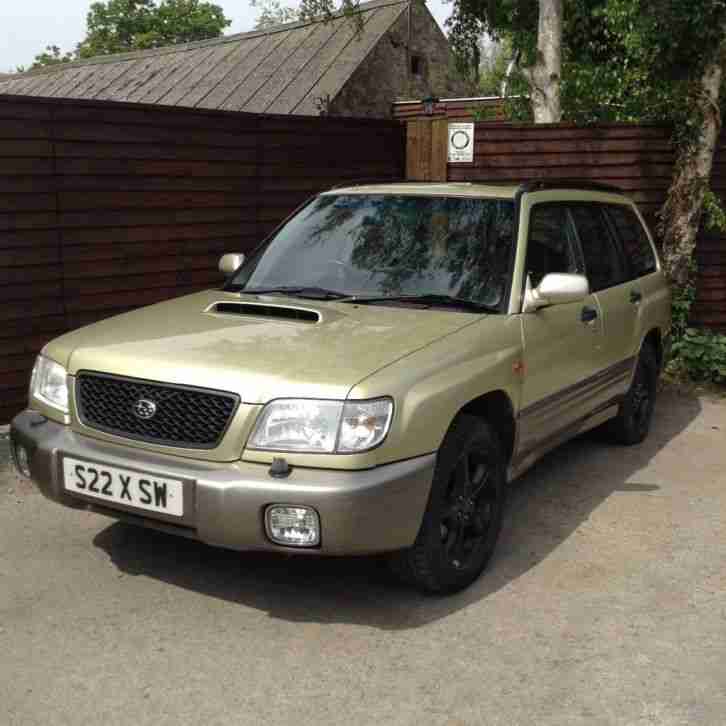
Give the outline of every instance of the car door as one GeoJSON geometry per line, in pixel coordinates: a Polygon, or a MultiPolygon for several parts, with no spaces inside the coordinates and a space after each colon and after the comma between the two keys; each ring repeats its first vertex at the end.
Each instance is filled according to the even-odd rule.
{"type": "Polygon", "coordinates": [[[628,265],[614,234],[614,229],[606,217],[604,204],[591,202],[573,205],[571,209],[577,235],[583,255],[586,275],[602,316],[603,343],[598,364],[604,392],[610,401],[623,394],[629,385],[636,348],[637,309],[642,296],[637,285],[630,278],[628,265]]]}
{"type": "Polygon", "coordinates": [[[627,282],[626,295],[633,309],[633,321],[632,338],[623,340],[624,348],[621,355],[626,358],[637,355],[642,341],[646,333],[654,328],[666,330],[670,327],[670,301],[669,292],[662,272],[658,270],[658,264],[655,250],[644,224],[633,206],[626,204],[608,204],[605,208],[605,213],[618,240],[625,257],[627,282]]]}
{"type": "MultiPolygon", "coordinates": [[[[590,387],[602,356],[602,319],[595,295],[590,295],[583,301],[546,307],[522,315],[524,346],[524,373],[519,428],[518,453],[523,456],[544,448],[578,421],[586,417],[596,405],[592,400],[590,387]]],[[[525,269],[534,288],[547,273],[584,273],[584,266],[567,203],[536,203],[530,210],[525,269]]]]}

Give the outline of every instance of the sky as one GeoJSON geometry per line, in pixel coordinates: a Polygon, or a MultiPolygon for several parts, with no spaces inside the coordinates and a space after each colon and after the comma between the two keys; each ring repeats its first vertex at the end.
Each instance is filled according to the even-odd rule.
{"type": "MultiPolygon", "coordinates": [[[[53,44],[58,45],[62,51],[70,51],[85,36],[85,17],[92,0],[0,0],[0,73],[14,71],[17,66],[31,64],[35,55],[44,50],[45,46],[53,44]]],[[[245,0],[214,0],[215,3],[222,6],[226,16],[232,20],[232,24],[225,33],[237,33],[251,30],[258,12],[245,0]]],[[[451,10],[451,5],[441,0],[427,0],[427,6],[442,27],[451,10]]],[[[296,2],[288,2],[293,7],[296,2]]]]}

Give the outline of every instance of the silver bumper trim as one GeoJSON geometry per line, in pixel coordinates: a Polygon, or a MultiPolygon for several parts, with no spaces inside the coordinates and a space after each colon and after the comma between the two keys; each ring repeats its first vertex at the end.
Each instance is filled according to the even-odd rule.
{"type": "Polygon", "coordinates": [[[265,550],[291,553],[340,555],[377,553],[408,547],[413,543],[419,530],[430,492],[436,457],[432,454],[367,470],[350,471],[295,468],[287,479],[281,480],[270,477],[267,465],[239,461],[219,463],[181,458],[122,446],[78,434],[67,426],[45,419],[35,412],[27,411],[16,416],[11,426],[11,439],[23,444],[29,450],[32,479],[45,496],[66,506],[88,509],[146,526],[201,540],[207,543],[238,550],[265,550]],[[63,454],[146,472],[153,472],[184,480],[185,513],[183,519],[100,503],[68,494],[63,487],[61,471],[63,454]],[[299,549],[274,544],[266,538],[263,519],[266,506],[278,502],[293,503],[314,507],[321,517],[321,547],[314,549],[299,549]]]}

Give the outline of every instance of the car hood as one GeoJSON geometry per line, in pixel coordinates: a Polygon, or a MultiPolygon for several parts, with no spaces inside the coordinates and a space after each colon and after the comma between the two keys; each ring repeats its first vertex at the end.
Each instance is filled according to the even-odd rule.
{"type": "Polygon", "coordinates": [[[345,398],[353,385],[385,366],[481,318],[477,315],[450,311],[303,300],[276,296],[254,297],[216,291],[205,291],[123,314],[74,331],[52,341],[44,353],[68,368],[71,375],[85,369],[132,377],[237,392],[245,403],[262,404],[274,398],[289,397],[345,398]],[[244,303],[236,312],[216,312],[218,303],[244,303]],[[312,322],[284,317],[302,311],[312,322]],[[245,307],[245,303],[268,306],[265,310],[245,307]]]}

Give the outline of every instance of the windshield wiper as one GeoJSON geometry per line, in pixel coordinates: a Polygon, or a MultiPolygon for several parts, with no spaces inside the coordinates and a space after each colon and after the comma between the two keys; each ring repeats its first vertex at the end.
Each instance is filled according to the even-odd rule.
{"type": "Polygon", "coordinates": [[[470,300],[443,294],[421,294],[417,295],[393,295],[371,296],[352,296],[344,298],[340,301],[362,304],[372,304],[386,302],[411,302],[430,306],[451,307],[456,307],[476,312],[482,312],[499,313],[499,308],[470,300]]]}
{"type": "Polygon", "coordinates": [[[278,294],[307,299],[326,300],[335,300],[349,297],[346,293],[342,293],[337,291],[319,287],[311,286],[280,286],[278,287],[243,289],[239,291],[242,294],[259,295],[278,294]]]}

